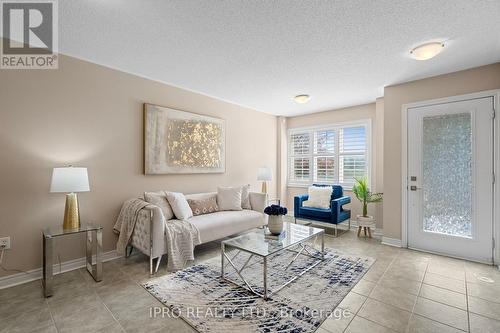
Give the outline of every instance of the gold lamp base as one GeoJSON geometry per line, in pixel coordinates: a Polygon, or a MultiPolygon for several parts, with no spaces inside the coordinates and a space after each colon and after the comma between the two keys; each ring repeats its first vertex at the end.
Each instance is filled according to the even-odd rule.
{"type": "Polygon", "coordinates": [[[66,194],[66,198],[64,218],[63,229],[76,229],[80,228],[80,222],[78,202],[77,195],[76,193],[70,193],[66,194]]]}
{"type": "Polygon", "coordinates": [[[262,193],[266,193],[267,195],[267,182],[265,181],[262,182],[262,187],[261,191],[262,193]]]}

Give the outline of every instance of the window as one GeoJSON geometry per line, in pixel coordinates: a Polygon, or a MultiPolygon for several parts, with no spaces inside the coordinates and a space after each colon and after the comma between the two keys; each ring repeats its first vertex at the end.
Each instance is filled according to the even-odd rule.
{"type": "Polygon", "coordinates": [[[307,129],[293,129],[289,131],[289,185],[309,185],[313,183],[333,183],[348,186],[353,186],[355,177],[368,176],[368,144],[369,120],[349,125],[332,125],[319,128],[307,129]]]}

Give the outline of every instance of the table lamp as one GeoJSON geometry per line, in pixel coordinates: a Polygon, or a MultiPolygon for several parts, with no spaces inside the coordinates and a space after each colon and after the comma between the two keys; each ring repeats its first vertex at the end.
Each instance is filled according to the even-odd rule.
{"type": "Polygon", "coordinates": [[[262,181],[262,193],[267,193],[267,183],[268,181],[272,181],[272,169],[267,167],[261,167],[263,168],[258,168],[257,176],[257,180],[260,181],[262,181]]]}
{"type": "Polygon", "coordinates": [[[62,167],[53,169],[50,193],[67,193],[66,196],[65,211],[64,216],[63,229],[77,229],[80,227],[79,206],[76,192],[86,192],[90,191],[88,177],[87,168],[68,166],[70,167],[62,167]]]}

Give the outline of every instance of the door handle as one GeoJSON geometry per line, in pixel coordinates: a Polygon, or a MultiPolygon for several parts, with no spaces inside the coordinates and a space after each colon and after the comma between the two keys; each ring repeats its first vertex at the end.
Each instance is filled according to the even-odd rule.
{"type": "Polygon", "coordinates": [[[413,191],[422,190],[423,188],[424,187],[420,187],[413,185],[411,187],[410,185],[410,190],[413,191]]]}

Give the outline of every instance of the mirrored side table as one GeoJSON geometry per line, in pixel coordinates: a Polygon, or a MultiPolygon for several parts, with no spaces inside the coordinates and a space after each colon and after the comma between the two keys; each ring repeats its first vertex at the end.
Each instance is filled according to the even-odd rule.
{"type": "Polygon", "coordinates": [[[78,229],[63,229],[62,225],[46,228],[42,230],[43,244],[43,284],[45,297],[50,297],[53,293],[53,266],[54,244],[54,238],[80,233],[86,233],[86,268],[96,282],[102,281],[102,228],[103,227],[91,224],[82,224],[78,229]],[[92,262],[95,255],[95,263],[92,262]]]}

